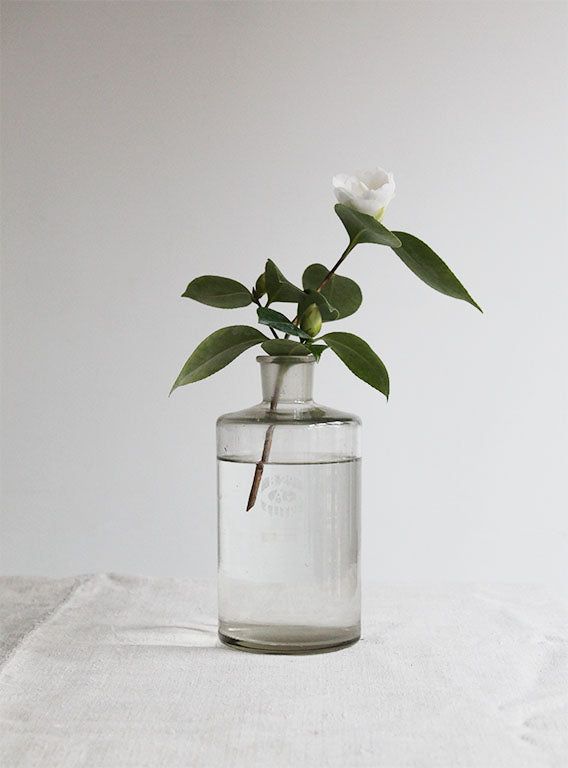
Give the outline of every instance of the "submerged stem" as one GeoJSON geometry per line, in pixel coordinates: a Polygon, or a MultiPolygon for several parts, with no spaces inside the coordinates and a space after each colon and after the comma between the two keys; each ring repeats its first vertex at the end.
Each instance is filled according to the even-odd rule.
{"type": "MultiPolygon", "coordinates": [[[[265,464],[268,460],[271,448],[275,424],[271,424],[267,429],[265,437],[261,459],[256,465],[252,485],[247,504],[247,512],[255,505],[265,464]]],[[[326,285],[352,249],[357,244],[357,240],[351,240],[349,244],[336,263],[328,273],[315,292],[320,292],[326,285]]],[[[270,405],[270,413],[276,410],[284,373],[284,366],[280,366],[279,371],[270,405]]],[[[296,325],[299,319],[297,314],[292,323],[296,325]]],[[[289,334],[285,334],[284,339],[289,338],[289,334]]]]}
{"type": "MultiPolygon", "coordinates": [[[[264,445],[261,460],[256,464],[254,477],[246,509],[248,511],[254,506],[257,496],[265,464],[269,457],[275,424],[271,424],[268,428],[265,437],[264,445]]],[[[270,404],[270,412],[275,412],[277,407],[281,387],[285,370],[282,364],[278,371],[273,394],[270,404]]]]}

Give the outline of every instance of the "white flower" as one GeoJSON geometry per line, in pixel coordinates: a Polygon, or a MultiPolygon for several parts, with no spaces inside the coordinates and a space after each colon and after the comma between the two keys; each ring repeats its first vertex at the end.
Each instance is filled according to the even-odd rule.
{"type": "Polygon", "coordinates": [[[339,174],[333,177],[333,188],[338,202],[363,213],[373,216],[380,222],[383,218],[386,207],[395,194],[395,184],[393,174],[385,171],[381,168],[367,171],[360,171],[353,175],[339,174]]]}

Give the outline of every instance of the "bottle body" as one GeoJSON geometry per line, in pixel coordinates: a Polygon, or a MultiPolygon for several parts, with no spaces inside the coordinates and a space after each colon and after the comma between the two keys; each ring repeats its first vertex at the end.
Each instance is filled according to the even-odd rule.
{"type": "Polygon", "coordinates": [[[220,638],[226,643],[248,650],[278,653],[302,653],[329,650],[354,643],[360,636],[360,419],[317,404],[311,399],[311,381],[314,365],[313,358],[261,358],[264,402],[252,408],[220,417],[217,424],[219,566],[218,579],[220,638]]]}

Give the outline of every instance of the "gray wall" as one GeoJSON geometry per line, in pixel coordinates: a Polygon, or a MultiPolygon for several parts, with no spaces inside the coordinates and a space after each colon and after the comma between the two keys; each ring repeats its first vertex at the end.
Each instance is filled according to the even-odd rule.
{"type": "Polygon", "coordinates": [[[269,256],[294,280],[311,260],[332,264],[345,245],[345,234],[332,209],[331,175],[379,164],[394,172],[399,189],[384,224],[420,235],[450,263],[486,313],[426,289],[387,249],[361,245],[349,258],[344,271],[364,285],[365,305],[342,326],[367,338],[389,366],[392,388],[390,403],[352,376],[329,354],[318,370],[317,399],[364,415],[364,571],[367,578],[561,581],[567,557],[566,426],[567,146],[566,3],[273,3],[11,2],[3,7],[3,177],[4,207],[2,400],[3,404],[2,572],[56,575],[104,570],[208,577],[216,569],[214,417],[259,400],[258,369],[251,351],[218,376],[167,396],[170,385],[195,344],[219,326],[255,321],[252,309],[235,310],[233,315],[179,298],[189,279],[201,273],[226,274],[251,284],[269,256]]]}

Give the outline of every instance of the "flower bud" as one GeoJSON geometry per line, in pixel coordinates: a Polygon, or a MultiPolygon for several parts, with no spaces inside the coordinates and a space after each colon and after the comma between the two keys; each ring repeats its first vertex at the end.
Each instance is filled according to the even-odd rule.
{"type": "Polygon", "coordinates": [[[256,299],[260,299],[266,292],[266,282],[265,273],[263,272],[258,278],[256,282],[255,286],[253,290],[253,294],[256,299]]]}
{"type": "Polygon", "coordinates": [[[318,305],[313,302],[305,311],[302,316],[300,323],[300,328],[313,337],[318,334],[322,326],[322,317],[318,305]]]}

